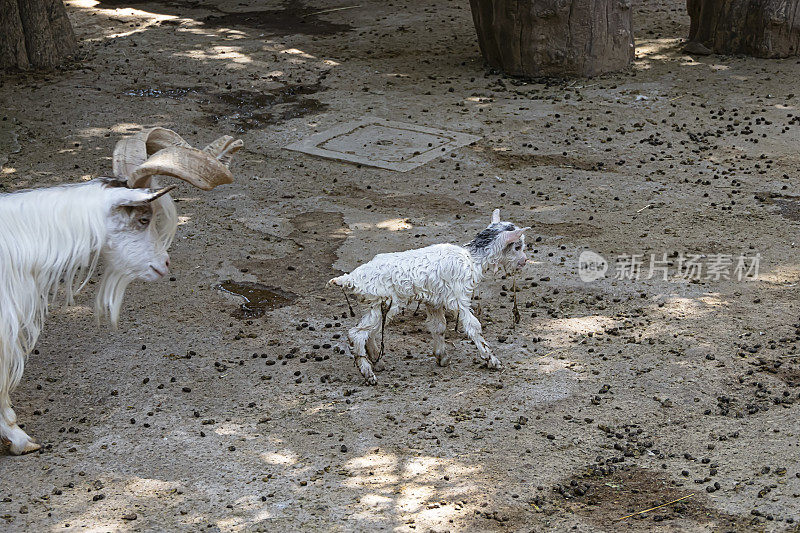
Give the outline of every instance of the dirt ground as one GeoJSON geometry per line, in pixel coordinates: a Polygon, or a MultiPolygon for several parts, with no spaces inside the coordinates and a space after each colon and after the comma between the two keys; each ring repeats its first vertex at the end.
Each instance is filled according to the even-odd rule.
{"type": "Polygon", "coordinates": [[[44,444],[40,454],[0,457],[0,528],[4,531],[792,531],[800,520],[800,390],[799,225],[799,61],[687,55],[679,50],[689,24],[682,1],[635,2],[636,61],[630,72],[577,81],[522,82],[484,71],[467,1],[422,2],[411,0],[345,2],[67,0],[69,13],[81,42],[80,60],[55,74],[8,74],[0,78],[0,188],[10,191],[108,175],[115,141],[149,125],[173,128],[197,146],[228,133],[246,142],[234,165],[236,182],[205,194],[182,184],[177,195],[181,218],[170,280],[129,287],[119,330],[94,325],[91,286],[74,307],[54,309],[13,399],[25,430],[44,444]],[[513,326],[511,280],[490,275],[479,290],[484,332],[505,367],[500,373],[482,368],[473,345],[449,323],[452,365],[436,367],[423,319],[409,310],[386,329],[386,354],[377,387],[368,387],[340,347],[353,322],[341,293],[324,288],[326,280],[371,258],[373,254],[450,241],[463,244],[487,224],[496,206],[507,220],[530,227],[531,263],[517,280],[521,322],[513,326]],[[281,147],[364,114],[478,135],[483,139],[405,174],[306,156],[281,147]],[[612,260],[622,254],[669,255],[671,278],[580,280],[577,256],[586,249],[612,260]],[[683,280],[672,276],[682,254],[761,255],[758,280],[683,280]],[[248,306],[228,290],[268,298],[248,306]],[[620,521],[621,517],[680,499],[676,503],[620,521]]]}

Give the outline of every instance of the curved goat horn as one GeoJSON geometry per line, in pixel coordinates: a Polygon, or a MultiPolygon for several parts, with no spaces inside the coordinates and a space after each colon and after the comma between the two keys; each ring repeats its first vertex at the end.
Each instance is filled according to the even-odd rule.
{"type": "Polygon", "coordinates": [[[227,166],[230,162],[232,154],[243,146],[242,141],[228,136],[221,137],[202,150],[194,149],[174,131],[157,127],[145,130],[131,137],[118,142],[113,153],[113,169],[116,176],[127,180],[128,186],[132,188],[150,187],[151,178],[156,175],[166,175],[176,177],[204,190],[210,190],[219,185],[233,182],[233,177],[227,166]]]}

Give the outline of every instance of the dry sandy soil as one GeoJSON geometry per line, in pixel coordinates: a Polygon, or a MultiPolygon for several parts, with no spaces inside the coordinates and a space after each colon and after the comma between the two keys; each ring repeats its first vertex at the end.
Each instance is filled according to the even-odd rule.
{"type": "Polygon", "coordinates": [[[8,74],[0,78],[0,185],[5,192],[108,175],[113,144],[122,136],[153,125],[175,129],[196,145],[226,133],[240,136],[247,146],[234,163],[236,182],[204,194],[181,184],[178,196],[182,224],[172,251],[172,279],[130,286],[119,331],[93,324],[91,286],[74,307],[54,309],[13,399],[24,429],[44,444],[40,454],[0,457],[0,529],[7,531],[309,531],[787,531],[800,521],[799,389],[800,373],[797,240],[800,215],[798,61],[687,55],[679,50],[689,24],[682,2],[645,1],[635,4],[637,58],[630,72],[579,81],[522,82],[484,71],[466,1],[322,2],[68,0],[69,13],[81,42],[80,60],[55,74],[8,74]],[[473,346],[449,324],[452,366],[437,368],[422,318],[409,311],[386,329],[387,356],[376,387],[368,387],[339,346],[352,323],[341,293],[324,288],[325,280],[382,252],[446,241],[464,242],[486,225],[495,206],[507,220],[531,226],[531,263],[517,282],[522,321],[513,325],[511,280],[490,275],[478,291],[486,336],[506,365],[500,373],[482,367],[473,346]],[[312,133],[366,114],[480,135],[482,140],[404,174],[311,157],[281,148],[312,133]],[[611,259],[622,254],[668,254],[675,274],[681,254],[761,254],[758,280],[604,279],[586,284],[578,277],[578,254],[588,248],[611,259]],[[219,288],[237,291],[272,287],[286,292],[263,308],[241,308],[242,299],[219,288]],[[620,521],[623,516],[681,498],[680,502],[620,521]]]}

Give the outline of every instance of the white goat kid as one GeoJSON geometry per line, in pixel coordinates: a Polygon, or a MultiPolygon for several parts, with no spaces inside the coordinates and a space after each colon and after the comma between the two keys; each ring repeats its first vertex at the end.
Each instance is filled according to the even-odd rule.
{"type": "Polygon", "coordinates": [[[157,128],[121,141],[115,151],[115,173],[128,181],[102,177],[88,182],[0,195],[0,438],[13,454],[29,453],[41,447],[19,427],[9,395],[21,380],[26,358],[38,339],[49,306],[60,286],[65,288],[67,304],[72,303],[76,276],[80,273],[85,279],[77,291],[85,285],[102,258],[105,268],[96,299],[96,313],[116,325],[125,289],[135,278],[153,282],[167,275],[169,265],[167,249],[175,234],[177,218],[174,204],[167,193],[175,186],[159,190],[150,189],[151,178],[157,174],[174,176],[207,190],[232,180],[226,165],[230,155],[241,146],[241,142],[222,137],[205,152],[188,147],[174,132],[157,128]]]}
{"type": "Polygon", "coordinates": [[[500,368],[501,363],[492,353],[482,335],[481,324],[473,314],[470,305],[474,289],[488,270],[502,267],[508,271],[516,271],[526,263],[524,233],[530,227],[520,228],[509,222],[501,222],[498,209],[492,214],[492,223],[464,247],[451,244],[439,244],[403,252],[379,254],[367,263],[346,274],[330,280],[328,285],[336,285],[353,294],[370,309],[355,327],[349,330],[350,343],[354,353],[354,362],[368,384],[374,385],[377,381],[373,368],[381,356],[376,337],[385,325],[403,308],[413,302],[424,303],[427,314],[427,326],[433,338],[433,351],[439,366],[449,364],[445,342],[446,320],[444,311],[449,310],[457,315],[463,330],[475,344],[481,357],[489,368],[500,368]]]}

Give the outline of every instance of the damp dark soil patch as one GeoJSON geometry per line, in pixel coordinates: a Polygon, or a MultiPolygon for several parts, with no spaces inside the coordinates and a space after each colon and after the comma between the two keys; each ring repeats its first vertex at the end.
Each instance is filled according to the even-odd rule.
{"type": "Polygon", "coordinates": [[[250,273],[255,274],[258,278],[300,294],[307,295],[320,291],[327,292],[326,284],[328,280],[343,273],[332,266],[337,261],[337,252],[347,238],[348,230],[342,214],[337,212],[312,211],[296,215],[290,221],[294,229],[289,235],[283,238],[294,243],[297,250],[283,257],[259,261],[248,261],[238,266],[247,268],[250,273]]]}
{"type": "MultiPolygon", "coordinates": [[[[234,29],[245,28],[252,29],[271,36],[302,35],[330,35],[352,30],[351,25],[334,23],[319,17],[321,9],[317,7],[307,7],[301,2],[289,0],[283,3],[280,9],[231,11],[225,11],[210,1],[172,0],[151,1],[121,0],[101,0],[99,6],[107,7],[147,6],[147,11],[194,19],[211,29],[234,29]],[[209,12],[213,14],[197,16],[186,12],[187,9],[209,12]]],[[[238,4],[241,9],[246,9],[248,5],[247,1],[238,4]]]]}
{"type": "Polygon", "coordinates": [[[253,282],[236,282],[229,279],[219,284],[216,288],[226,293],[242,297],[244,301],[237,310],[232,313],[235,318],[246,319],[259,318],[269,311],[290,305],[296,300],[297,295],[280,289],[253,282]]]}
{"type": "Polygon", "coordinates": [[[595,161],[559,154],[528,154],[503,151],[490,151],[489,153],[494,165],[498,168],[505,170],[510,170],[533,167],[545,166],[549,166],[574,169],[588,171],[597,171],[614,172],[615,169],[605,166],[602,161],[595,161]]]}
{"type": "MultiPolygon", "coordinates": [[[[783,357],[758,357],[750,359],[750,364],[759,372],[763,374],[773,375],[792,388],[800,387],[800,354],[797,353],[795,347],[786,351],[783,357]]],[[[757,389],[761,394],[762,399],[769,400],[769,404],[778,405],[782,404],[786,406],[794,403],[795,399],[800,400],[800,393],[786,391],[785,393],[772,398],[762,390],[763,385],[757,389]]]]}
{"type": "Polygon", "coordinates": [[[768,192],[755,193],[754,197],[760,202],[767,205],[773,205],[777,207],[781,216],[793,221],[800,221],[800,197],[768,192]]]}
{"type": "Polygon", "coordinates": [[[154,98],[159,98],[182,99],[188,96],[200,94],[202,92],[202,88],[141,88],[137,89],[132,89],[122,92],[126,96],[130,96],[154,98]]]}
{"type": "Polygon", "coordinates": [[[152,98],[166,98],[178,100],[194,100],[204,115],[194,121],[202,126],[215,126],[221,123],[231,123],[237,133],[244,133],[250,130],[263,128],[304,116],[317,114],[327,109],[327,105],[306,96],[325,90],[319,81],[313,84],[293,84],[262,91],[234,89],[226,92],[209,92],[207,88],[201,87],[180,88],[172,87],[154,87],[129,89],[122,93],[126,96],[152,98]]]}
{"type": "Polygon", "coordinates": [[[592,465],[552,487],[557,507],[568,508],[577,515],[585,517],[610,531],[623,527],[628,531],[651,531],[657,527],[672,526],[676,531],[695,530],[699,526],[715,531],[745,532],[751,529],[750,517],[739,517],[719,512],[711,507],[702,488],[695,486],[685,486],[670,480],[663,474],[634,466],[609,466],[601,467],[592,465]],[[686,497],[685,499],[646,513],[638,514],[622,521],[623,517],[662,505],[686,497]]]}
{"type": "Polygon", "coordinates": [[[289,85],[272,90],[262,92],[246,90],[237,90],[211,95],[213,99],[202,107],[209,113],[206,117],[211,123],[230,122],[235,125],[238,134],[254,129],[261,129],[270,125],[279,124],[291,119],[317,114],[327,109],[327,105],[315,99],[304,97],[321,90],[321,85],[289,85]]]}

